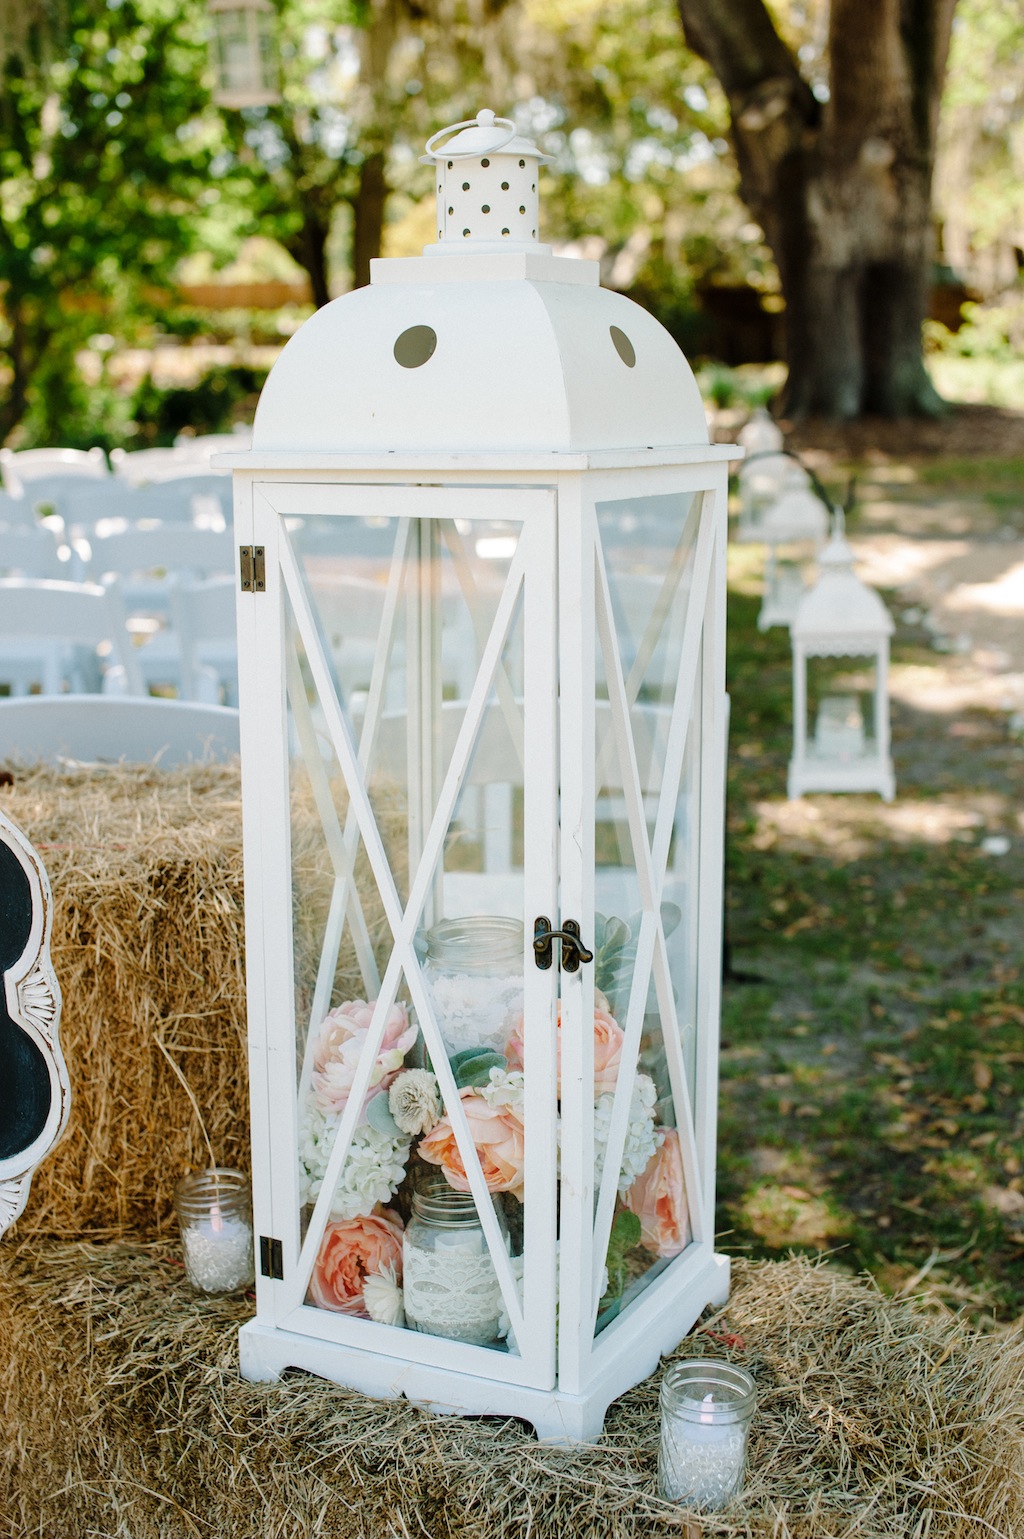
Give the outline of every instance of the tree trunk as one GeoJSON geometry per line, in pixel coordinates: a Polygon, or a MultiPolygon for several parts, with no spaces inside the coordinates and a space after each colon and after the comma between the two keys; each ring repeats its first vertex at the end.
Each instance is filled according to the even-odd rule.
{"type": "Polygon", "coordinates": [[[312,299],[315,306],[319,308],[328,303],[331,297],[329,292],[326,248],[329,234],[329,225],[316,210],[307,206],[302,211],[302,224],[298,232],[287,241],[288,252],[305,270],[309,279],[312,299]]]}
{"type": "Polygon", "coordinates": [[[352,262],[354,287],[364,286],[370,283],[370,261],[381,254],[385,209],[388,192],[384,152],[378,150],[368,155],[361,165],[358,188],[352,201],[353,213],[352,262]]]}
{"type": "Polygon", "coordinates": [[[851,418],[870,411],[890,416],[934,412],[941,405],[924,369],[920,330],[926,311],[932,253],[930,197],[938,108],[955,0],[832,0],[829,27],[829,99],[819,103],[771,22],[762,0],[677,0],[688,43],[715,71],[728,95],[742,196],[763,229],[775,256],[785,301],[787,382],[784,409],[790,414],[851,418]]]}

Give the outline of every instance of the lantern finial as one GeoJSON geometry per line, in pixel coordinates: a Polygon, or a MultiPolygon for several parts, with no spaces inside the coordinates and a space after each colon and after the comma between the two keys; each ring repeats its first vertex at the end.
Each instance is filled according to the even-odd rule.
{"type": "Polygon", "coordinates": [[[492,109],[483,108],[474,119],[461,121],[437,132],[427,142],[423,163],[435,165],[438,242],[425,248],[426,255],[451,255],[455,250],[475,254],[508,251],[550,252],[550,247],[538,242],[539,219],[538,166],[551,160],[532,141],[518,134],[513,120],[497,116],[492,109]]]}

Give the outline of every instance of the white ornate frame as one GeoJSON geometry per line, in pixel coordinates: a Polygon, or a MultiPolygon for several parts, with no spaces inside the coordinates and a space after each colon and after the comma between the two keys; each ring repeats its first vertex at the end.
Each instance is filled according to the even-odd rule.
{"type": "Polygon", "coordinates": [[[3,979],[9,1016],[41,1050],[50,1075],[50,1109],[43,1128],[31,1145],[0,1162],[0,1235],[11,1226],[25,1208],[34,1171],[65,1131],[70,1109],[70,1083],[58,1036],[62,995],[50,959],[53,904],[51,890],[44,866],[30,842],[13,822],[0,812],[0,840],[15,854],[27,877],[31,891],[32,921],[28,941],[20,957],[4,972],[3,979]]]}

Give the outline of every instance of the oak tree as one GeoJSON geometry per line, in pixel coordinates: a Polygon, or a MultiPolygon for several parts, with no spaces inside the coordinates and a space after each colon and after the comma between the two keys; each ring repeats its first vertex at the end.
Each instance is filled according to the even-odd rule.
{"type": "Polygon", "coordinates": [[[816,82],[800,66],[814,50],[790,45],[762,0],[677,0],[687,44],[710,64],[727,95],[742,197],[766,234],[778,267],[786,308],[787,413],[851,418],[868,412],[891,416],[934,412],[941,406],[924,367],[921,344],[933,249],[931,194],[940,101],[956,0],[831,0],[821,76],[816,82]]]}

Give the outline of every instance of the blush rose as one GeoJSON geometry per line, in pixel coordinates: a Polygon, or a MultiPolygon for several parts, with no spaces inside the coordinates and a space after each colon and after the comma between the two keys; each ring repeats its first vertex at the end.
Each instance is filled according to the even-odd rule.
{"type": "MultiPolygon", "coordinates": [[[[340,1113],[347,1103],[366,1041],[376,1002],[354,1000],[332,1009],[324,1019],[314,1052],[312,1082],[313,1095],[317,1105],[327,1113],[340,1113]]],[[[403,1065],[405,1055],[416,1041],[417,1029],[409,1024],[405,1006],[397,1002],[388,1012],[381,1044],[371,1073],[363,1108],[377,1095],[385,1092],[403,1065]]]]}
{"type": "Polygon", "coordinates": [[[331,1223],[326,1226],[309,1285],[310,1299],[320,1308],[364,1318],[368,1317],[363,1300],[363,1286],[367,1277],[393,1267],[397,1278],[401,1278],[403,1224],[397,1213],[378,1205],[371,1214],[331,1223]]]}
{"type": "MultiPolygon", "coordinates": [[[[510,1105],[490,1107],[475,1088],[465,1088],[459,1093],[489,1193],[509,1192],[522,1200],[524,1173],[524,1132],[522,1119],[510,1105]]],[[[420,1142],[418,1152],[424,1160],[440,1167],[450,1186],[460,1192],[470,1192],[470,1186],[456,1141],[450,1118],[446,1113],[420,1142]]]]}
{"type": "MultiPolygon", "coordinates": [[[[594,1028],[594,1097],[615,1091],[625,1033],[607,1008],[607,1002],[603,995],[596,994],[593,1020],[594,1028]]],[[[521,1067],[523,1062],[523,1020],[521,1019],[505,1048],[510,1067],[521,1067]]],[[[558,1092],[561,1096],[561,1071],[562,1067],[561,1006],[559,1002],[557,1020],[558,1092]]]]}
{"type": "Polygon", "coordinates": [[[675,1128],[668,1128],[660,1146],[643,1171],[623,1196],[624,1204],[641,1220],[641,1245],[661,1257],[671,1257],[680,1253],[691,1240],[679,1135],[675,1128]]]}

